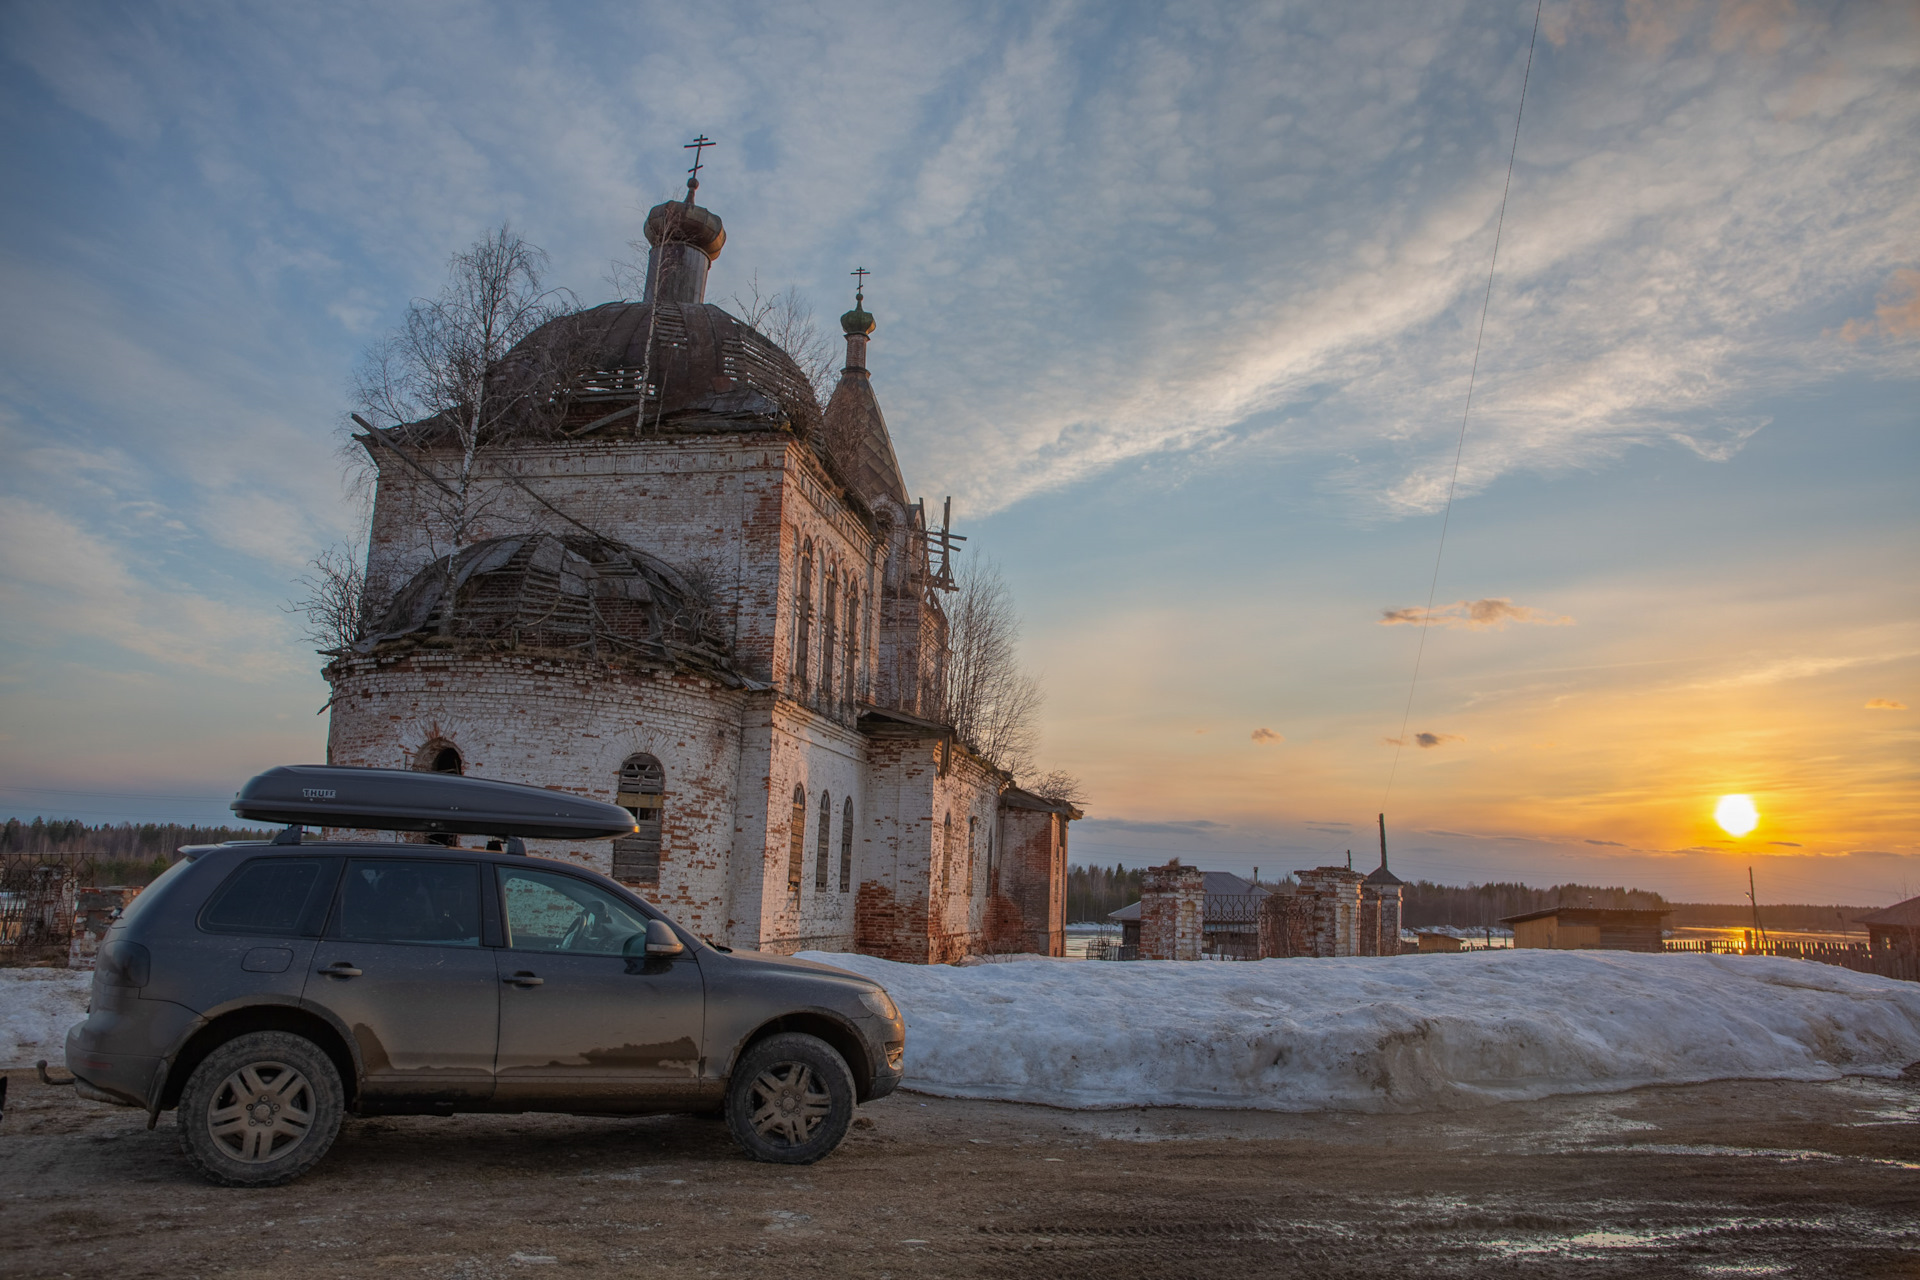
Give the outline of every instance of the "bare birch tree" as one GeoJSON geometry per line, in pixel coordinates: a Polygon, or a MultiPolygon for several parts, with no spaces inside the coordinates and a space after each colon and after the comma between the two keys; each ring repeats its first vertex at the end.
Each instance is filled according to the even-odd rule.
{"type": "Polygon", "coordinates": [[[736,314],[792,358],[808,381],[817,402],[824,407],[831,394],[835,364],[831,345],[816,322],[812,307],[794,285],[772,295],[761,295],[756,274],[749,282],[746,296],[736,294],[732,301],[736,314]]]}
{"type": "MultiPolygon", "coordinates": [[[[515,350],[532,331],[577,309],[570,293],[543,287],[544,252],[504,225],[449,261],[447,282],[435,299],[415,299],[401,327],[369,350],[357,379],[357,399],[382,447],[405,452],[432,472],[437,482],[424,487],[427,542],[453,573],[453,555],[471,542],[487,507],[488,488],[480,482],[490,454],[513,440],[550,432],[564,416],[578,352],[561,332],[535,349],[515,350]]],[[[441,625],[451,626],[451,600],[441,625]]]]}
{"type": "Polygon", "coordinates": [[[957,587],[944,603],[950,628],[945,695],[946,717],[960,739],[980,755],[1017,776],[1030,772],[1038,735],[1037,716],[1044,697],[1038,682],[1020,668],[1017,651],[1020,627],[1011,592],[993,561],[976,554],[967,556],[956,575],[957,587]]]}
{"type": "Polygon", "coordinates": [[[322,655],[343,655],[360,637],[366,624],[365,605],[364,551],[355,545],[336,545],[318,555],[297,582],[307,593],[286,610],[306,617],[306,637],[322,655]]]}

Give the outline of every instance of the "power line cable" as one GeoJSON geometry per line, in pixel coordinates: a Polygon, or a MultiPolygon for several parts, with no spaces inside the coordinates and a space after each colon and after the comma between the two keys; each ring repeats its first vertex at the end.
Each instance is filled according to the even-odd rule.
{"type": "Polygon", "coordinates": [[[1496,233],[1460,428],[1426,607],[1423,611],[1414,667],[1400,732],[1395,740],[1395,749],[1381,805],[1383,811],[1390,796],[1399,760],[1404,747],[1437,589],[1437,584],[1457,483],[1486,323],[1515,162],[1521,123],[1544,0],[1538,0],[1526,63],[1503,194],[1496,226],[1496,233]]]}

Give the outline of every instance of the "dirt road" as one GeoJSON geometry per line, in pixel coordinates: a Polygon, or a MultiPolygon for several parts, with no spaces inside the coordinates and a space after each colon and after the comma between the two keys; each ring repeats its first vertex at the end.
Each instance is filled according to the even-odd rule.
{"type": "Polygon", "coordinates": [[[14,1071],[11,1104],[0,1127],[0,1273],[36,1277],[479,1277],[598,1276],[852,1277],[1469,1276],[1920,1276],[1920,1083],[1853,1080],[1824,1085],[1737,1083],[1648,1090],[1421,1117],[1307,1116],[1165,1110],[1092,1113],[900,1095],[869,1107],[840,1153],[807,1170],[753,1164],[737,1154],[719,1123],[686,1118],[469,1117],[350,1120],[328,1161],[302,1182],[272,1191],[222,1191],[196,1180],[177,1154],[172,1115],[150,1134],[143,1115],[87,1102],[14,1071]]]}

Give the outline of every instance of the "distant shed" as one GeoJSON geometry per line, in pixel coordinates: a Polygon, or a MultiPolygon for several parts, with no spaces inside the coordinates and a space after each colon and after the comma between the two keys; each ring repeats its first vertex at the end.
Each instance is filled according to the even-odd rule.
{"type": "Polygon", "coordinates": [[[1516,948],[1575,949],[1601,949],[1648,952],[1663,951],[1663,921],[1671,912],[1654,910],[1558,907],[1504,918],[1501,923],[1512,928],[1516,948]]]}
{"type": "Polygon", "coordinates": [[[1920,897],[1914,897],[1887,908],[1857,917],[1855,921],[1868,929],[1871,950],[1875,953],[1913,953],[1920,949],[1920,897]]]}
{"type": "Polygon", "coordinates": [[[1463,940],[1458,936],[1448,933],[1417,931],[1418,950],[1422,953],[1447,952],[1457,952],[1463,950],[1463,940]]]}

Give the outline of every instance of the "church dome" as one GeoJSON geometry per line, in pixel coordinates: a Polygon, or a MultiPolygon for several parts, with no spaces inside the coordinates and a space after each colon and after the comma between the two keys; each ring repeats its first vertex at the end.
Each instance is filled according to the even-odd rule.
{"type": "Polygon", "coordinates": [[[573,371],[573,403],[564,430],[571,435],[625,408],[628,412],[597,427],[594,434],[630,434],[636,425],[633,411],[643,379],[647,384],[644,430],[670,425],[676,430],[812,429],[821,414],[809,380],[790,356],[758,331],[716,305],[702,302],[650,302],[618,301],[557,318],[531,333],[507,358],[573,371]]]}

